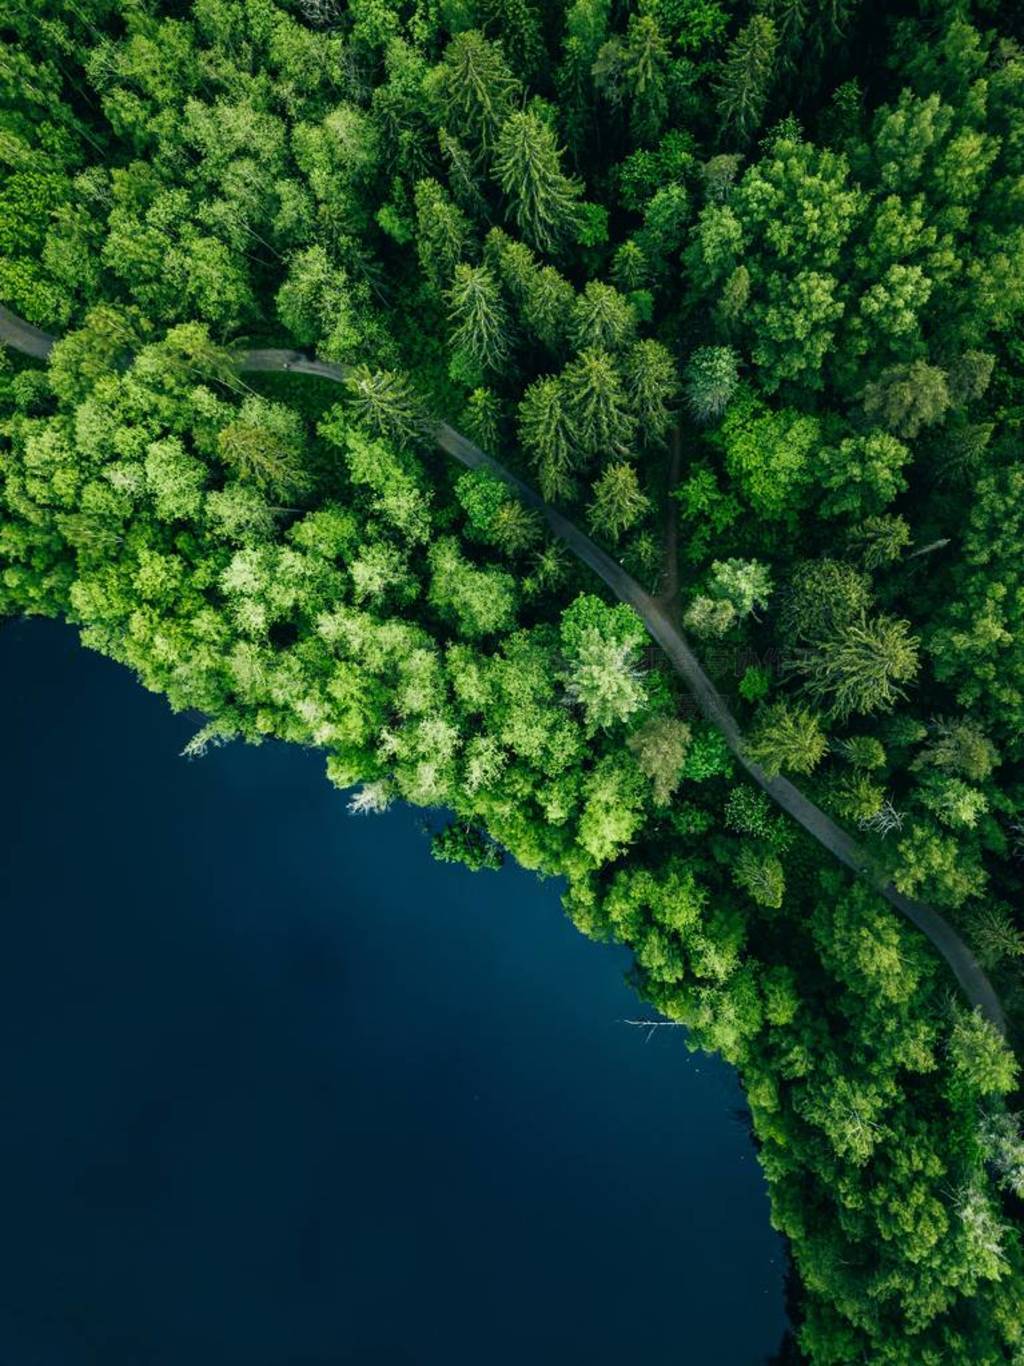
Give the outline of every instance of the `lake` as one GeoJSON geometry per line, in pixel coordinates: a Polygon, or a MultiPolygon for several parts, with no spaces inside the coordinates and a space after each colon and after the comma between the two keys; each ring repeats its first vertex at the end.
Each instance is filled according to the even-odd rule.
{"type": "Polygon", "coordinates": [[[784,1330],[782,1243],[770,1228],[765,1187],[743,1119],[735,1075],[717,1060],[688,1053],[677,1030],[646,1036],[622,1021],[649,1014],[625,984],[626,952],[586,941],[561,912],[558,887],[512,867],[477,875],[432,861],[417,811],[355,817],[323,777],[321,756],[275,744],[225,747],[191,763],[177,756],[196,727],[56,623],[22,622],[0,629],[0,678],[6,724],[0,855],[0,1209],[0,1366],[585,1366],[656,1360],[664,1366],[751,1366],[769,1360],[784,1330]]]}

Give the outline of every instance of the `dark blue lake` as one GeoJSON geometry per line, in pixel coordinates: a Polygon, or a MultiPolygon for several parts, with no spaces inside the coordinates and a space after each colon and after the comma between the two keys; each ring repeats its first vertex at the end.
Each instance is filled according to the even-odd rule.
{"type": "Polygon", "coordinates": [[[646,1041],[621,1021],[645,1013],[623,981],[626,953],[582,939],[561,912],[558,887],[513,868],[479,876],[433,862],[413,811],[354,818],[323,778],[319,756],[275,745],[223,748],[192,764],[176,757],[195,728],[111,663],[80,649],[71,630],[39,621],[0,630],[0,681],[5,721],[0,859],[0,1366],[613,1366],[647,1360],[671,1366],[755,1366],[773,1353],[784,1329],[781,1244],[769,1227],[766,1193],[747,1133],[734,1114],[743,1100],[730,1070],[687,1050],[675,1030],[646,1041]]]}

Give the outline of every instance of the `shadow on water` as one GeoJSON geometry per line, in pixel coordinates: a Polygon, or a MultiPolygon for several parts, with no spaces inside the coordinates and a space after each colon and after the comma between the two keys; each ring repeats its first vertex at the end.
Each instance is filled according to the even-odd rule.
{"type": "Polygon", "coordinates": [[[5,1117],[0,1129],[0,1366],[556,1366],[610,1366],[644,1357],[694,1366],[756,1366],[769,1358],[784,1329],[782,1244],[769,1228],[766,1192],[747,1132],[731,1116],[743,1099],[730,1070],[687,1051],[673,1030],[650,1040],[620,1023],[640,1009],[624,982],[625,954],[583,940],[560,912],[558,889],[514,868],[480,876],[432,862],[411,810],[355,819],[323,779],[319,756],[276,745],[224,748],[191,765],[176,757],[194,727],[53,623],[16,623],[0,631],[0,677],[8,726],[0,856],[0,1065],[5,1117]]]}

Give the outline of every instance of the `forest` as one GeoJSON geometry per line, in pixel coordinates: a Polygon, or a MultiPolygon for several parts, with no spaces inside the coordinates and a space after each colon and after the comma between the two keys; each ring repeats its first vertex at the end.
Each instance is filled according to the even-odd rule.
{"type": "Polygon", "coordinates": [[[0,616],[59,616],[179,710],[202,717],[187,752],[271,738],[316,749],[352,811],[369,815],[401,800],[434,811],[433,854],[484,871],[508,859],[564,883],[566,912],[585,935],[630,947],[636,991],[684,1036],[738,1068],[777,1227],[793,1256],[791,1361],[937,1366],[1024,1363],[1024,1138],[1018,1061],[1024,991],[1024,10],[1010,0],[5,0],[0,21],[0,616]],[[985,1011],[953,972],[958,952],[1000,1005],[985,1011]],[[696,663],[660,649],[653,613],[696,663]],[[905,908],[923,907],[942,933],[922,935],[905,908]]]}

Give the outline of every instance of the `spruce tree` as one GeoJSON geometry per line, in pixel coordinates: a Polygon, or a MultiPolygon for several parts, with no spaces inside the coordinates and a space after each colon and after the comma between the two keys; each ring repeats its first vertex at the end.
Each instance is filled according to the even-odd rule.
{"type": "Polygon", "coordinates": [[[508,201],[511,216],[529,244],[542,251],[556,250],[571,235],[578,221],[577,200],[583,187],[562,173],[558,148],[552,129],[531,111],[518,111],[508,116],[496,139],[493,174],[508,201]]]}
{"type": "Polygon", "coordinates": [[[739,380],[738,370],[739,358],[731,347],[708,346],[697,349],[691,356],[686,368],[685,385],[688,407],[698,422],[709,422],[722,414],[736,390],[739,380]]]}
{"type": "Polygon", "coordinates": [[[574,489],[573,469],[575,462],[569,413],[562,384],[558,378],[547,377],[538,380],[528,388],[518,408],[520,440],[524,450],[537,469],[542,496],[549,501],[567,498],[574,489]]]}
{"type": "Polygon", "coordinates": [[[443,109],[445,126],[463,136],[481,159],[489,157],[499,130],[511,111],[520,91],[519,83],[510,69],[499,44],[489,41],[477,30],[468,30],[456,35],[447,46],[442,63],[431,74],[427,85],[443,109]]]}
{"type": "Polygon", "coordinates": [[[783,770],[799,774],[809,774],[816,768],[828,750],[828,743],[817,714],[805,707],[784,702],[779,702],[761,708],[745,746],[748,756],[761,766],[769,777],[773,777],[783,770]]]}
{"type": "Polygon", "coordinates": [[[508,319],[498,283],[488,267],[460,264],[455,267],[453,282],[445,296],[453,329],[451,341],[454,348],[467,354],[482,370],[500,370],[507,360],[510,344],[508,319]]]}
{"type": "Polygon", "coordinates": [[[561,379],[570,420],[571,440],[585,462],[596,457],[623,458],[630,455],[637,422],[630,412],[622,379],[610,356],[606,352],[588,349],[567,366],[561,379]]]}
{"type": "Polygon", "coordinates": [[[649,499],[642,492],[635,467],[626,461],[614,461],[593,485],[594,499],[588,509],[588,517],[593,531],[614,541],[643,517],[650,507],[649,499]]]}
{"type": "Polygon", "coordinates": [[[774,71],[777,37],[775,26],[771,19],[763,15],[754,15],[733,40],[724,59],[716,84],[717,108],[723,128],[734,130],[740,140],[745,142],[757,127],[763,115],[774,71]]]}
{"type": "Polygon", "coordinates": [[[387,370],[373,370],[366,365],[353,367],[346,378],[349,407],[356,420],[364,425],[373,435],[405,445],[420,441],[429,429],[429,422],[423,402],[416,393],[407,375],[387,370]]]}
{"type": "Polygon", "coordinates": [[[464,214],[448,197],[438,182],[432,179],[425,179],[418,182],[415,189],[415,203],[417,226],[416,241],[417,251],[423,272],[436,290],[443,291],[448,285],[456,266],[464,258],[470,235],[469,224],[464,214]]]}
{"type": "Polygon", "coordinates": [[[570,323],[571,338],[576,349],[594,347],[610,351],[618,350],[631,340],[635,332],[637,320],[635,312],[627,299],[611,286],[597,281],[589,281],[574,303],[570,323]]]}
{"type": "Polygon", "coordinates": [[[625,354],[622,361],[622,369],[629,408],[638,423],[638,436],[648,447],[664,443],[675,419],[674,407],[679,395],[679,384],[675,363],[668,349],[657,341],[646,339],[634,344],[625,354]]]}

